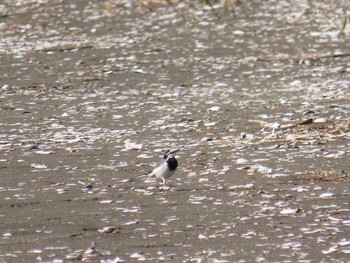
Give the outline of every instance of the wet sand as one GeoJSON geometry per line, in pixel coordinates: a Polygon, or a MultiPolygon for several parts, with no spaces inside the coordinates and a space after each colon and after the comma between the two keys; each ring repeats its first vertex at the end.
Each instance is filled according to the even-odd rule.
{"type": "Polygon", "coordinates": [[[350,96],[349,85],[349,27],[341,32],[346,6],[328,3],[301,1],[278,1],[268,4],[263,1],[247,1],[230,9],[226,17],[222,8],[214,6],[221,19],[208,6],[188,1],[173,5],[133,1],[7,1],[0,5],[0,107],[0,207],[0,262],[68,262],[76,260],[99,262],[173,261],[172,262],[343,262],[350,260],[349,149],[350,130],[349,123],[350,96]],[[185,147],[178,153],[179,169],[163,190],[159,181],[150,181],[140,175],[146,173],[161,160],[163,151],[175,147],[185,147]],[[125,140],[136,143],[140,149],[127,149],[125,140]],[[86,250],[96,241],[95,249],[86,250]]]}

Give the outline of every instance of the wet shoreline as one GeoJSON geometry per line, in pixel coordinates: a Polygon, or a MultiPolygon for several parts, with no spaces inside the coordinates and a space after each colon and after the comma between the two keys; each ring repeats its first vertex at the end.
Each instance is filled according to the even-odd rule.
{"type": "MultiPolygon", "coordinates": [[[[284,262],[347,261],[350,251],[349,228],[350,222],[349,197],[349,59],[346,55],[349,30],[340,31],[346,7],[332,3],[297,1],[292,5],[287,1],[277,1],[272,4],[251,0],[235,7],[235,16],[219,20],[208,6],[184,1],[176,5],[158,4],[149,9],[137,1],[78,1],[71,3],[64,1],[5,1],[0,10],[1,58],[0,103],[0,196],[1,200],[0,262],[69,262],[75,260],[110,262],[162,261],[185,262],[284,262]],[[147,172],[160,161],[165,150],[180,146],[178,171],[169,181],[170,189],[160,189],[161,183],[134,176],[147,172]],[[126,149],[127,139],[139,145],[137,149],[126,149]],[[327,54],[345,54],[340,57],[327,54]]],[[[215,5],[221,16],[224,11],[215,5]]]]}

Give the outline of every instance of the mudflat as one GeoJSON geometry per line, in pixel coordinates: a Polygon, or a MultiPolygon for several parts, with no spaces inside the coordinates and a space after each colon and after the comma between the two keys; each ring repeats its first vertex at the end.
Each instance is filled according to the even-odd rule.
{"type": "Polygon", "coordinates": [[[33,1],[7,0],[0,4],[0,252],[0,262],[135,262],[139,261],[206,262],[343,262],[350,260],[349,147],[350,143],[349,28],[346,24],[347,1],[241,1],[226,8],[215,3],[212,7],[196,1],[84,1],[33,1]],[[167,186],[143,176],[161,160],[164,150],[182,147],[177,156],[180,167],[167,186]]]}

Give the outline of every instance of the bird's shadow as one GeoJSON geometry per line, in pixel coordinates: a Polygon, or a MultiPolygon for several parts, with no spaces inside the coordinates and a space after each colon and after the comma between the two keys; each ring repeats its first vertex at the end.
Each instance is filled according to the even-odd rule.
{"type": "MultiPolygon", "coordinates": [[[[150,184],[149,186],[145,187],[144,185],[140,185],[132,184],[133,185],[123,183],[121,184],[117,184],[114,186],[119,187],[123,187],[123,190],[132,190],[134,191],[138,189],[139,190],[146,190],[152,192],[189,192],[214,190],[216,191],[220,189],[209,187],[200,187],[202,188],[196,187],[193,188],[189,187],[184,188],[180,187],[175,186],[177,185],[172,185],[168,184],[164,186],[162,185],[150,184]]],[[[134,181],[130,181],[131,184],[134,181]]],[[[219,190],[223,190],[225,189],[221,189],[219,190]]]]}

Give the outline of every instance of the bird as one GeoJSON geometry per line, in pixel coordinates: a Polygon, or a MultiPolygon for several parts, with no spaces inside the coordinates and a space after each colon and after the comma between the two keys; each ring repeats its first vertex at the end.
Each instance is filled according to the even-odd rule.
{"type": "Polygon", "coordinates": [[[167,181],[176,171],[178,166],[178,162],[176,158],[175,153],[179,151],[180,150],[178,147],[177,149],[173,149],[167,150],[164,154],[163,158],[164,160],[155,167],[149,174],[149,178],[154,177],[162,180],[163,185],[167,185],[167,181]]]}

